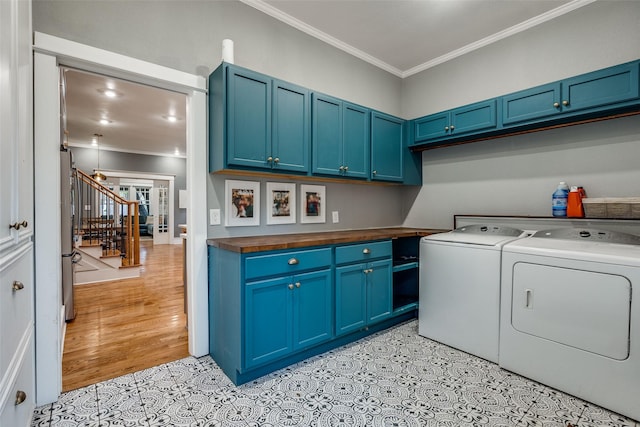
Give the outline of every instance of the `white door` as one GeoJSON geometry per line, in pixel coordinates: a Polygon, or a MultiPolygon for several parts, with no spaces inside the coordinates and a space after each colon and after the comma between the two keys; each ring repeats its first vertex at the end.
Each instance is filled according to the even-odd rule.
{"type": "Polygon", "coordinates": [[[154,186],[152,192],[152,210],[155,214],[154,215],[153,240],[154,244],[170,244],[169,225],[172,220],[170,213],[169,204],[170,193],[168,182],[164,181],[154,181],[154,186]]]}

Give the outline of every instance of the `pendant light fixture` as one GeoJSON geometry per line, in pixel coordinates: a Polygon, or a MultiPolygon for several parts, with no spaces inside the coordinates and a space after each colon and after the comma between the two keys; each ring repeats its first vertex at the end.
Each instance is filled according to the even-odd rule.
{"type": "Polygon", "coordinates": [[[105,181],[107,178],[104,174],[100,172],[100,138],[104,135],[96,133],[95,132],[94,137],[97,147],[97,169],[94,169],[94,174],[90,176],[95,180],[99,182],[101,181],[105,181]]]}

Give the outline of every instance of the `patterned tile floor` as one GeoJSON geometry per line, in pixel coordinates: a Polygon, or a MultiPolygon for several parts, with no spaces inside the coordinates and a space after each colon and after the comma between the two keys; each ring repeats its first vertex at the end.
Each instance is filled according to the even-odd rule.
{"type": "Polygon", "coordinates": [[[496,365],[418,336],[415,320],[281,370],[239,387],[234,386],[208,356],[197,359],[192,357],[131,374],[63,394],[57,402],[36,409],[32,426],[72,427],[81,426],[228,426],[258,427],[299,426],[532,426],[566,427],[570,423],[577,427],[598,426],[621,426],[640,427],[639,423],[501,369],[496,365]]]}

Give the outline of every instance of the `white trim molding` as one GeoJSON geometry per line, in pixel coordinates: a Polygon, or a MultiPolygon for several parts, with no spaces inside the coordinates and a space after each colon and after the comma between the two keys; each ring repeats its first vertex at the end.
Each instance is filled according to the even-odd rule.
{"type": "MultiPolygon", "coordinates": [[[[36,32],[34,36],[34,170],[35,203],[36,291],[36,387],[37,391],[36,402],[38,406],[56,401],[62,388],[61,375],[62,362],[60,353],[62,336],[59,307],[51,301],[61,301],[60,226],[59,210],[60,198],[59,181],[50,177],[59,175],[59,162],[50,160],[59,156],[59,66],[70,66],[179,92],[187,95],[187,190],[193,194],[206,194],[207,170],[207,101],[206,78],[45,34],[36,32]]],[[[209,354],[208,337],[208,314],[207,233],[206,210],[191,197],[187,210],[188,235],[187,242],[187,285],[189,330],[189,353],[197,357],[209,354]]]]}
{"type": "Polygon", "coordinates": [[[377,67],[401,78],[405,78],[473,51],[536,26],[596,1],[597,0],[573,0],[561,6],[487,37],[404,71],[397,68],[312,26],[274,7],[263,0],[239,0],[242,2],[272,17],[328,44],[377,67]]]}

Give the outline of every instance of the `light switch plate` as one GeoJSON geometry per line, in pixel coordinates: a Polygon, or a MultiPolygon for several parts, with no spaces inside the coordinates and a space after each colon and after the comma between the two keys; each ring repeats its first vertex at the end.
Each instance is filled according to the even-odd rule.
{"type": "Polygon", "coordinates": [[[332,211],[332,222],[335,223],[339,223],[339,212],[337,211],[332,211]]]}
{"type": "Polygon", "coordinates": [[[221,216],[220,209],[210,209],[210,225],[220,225],[221,223],[221,216]]]}

